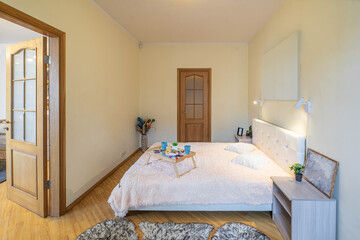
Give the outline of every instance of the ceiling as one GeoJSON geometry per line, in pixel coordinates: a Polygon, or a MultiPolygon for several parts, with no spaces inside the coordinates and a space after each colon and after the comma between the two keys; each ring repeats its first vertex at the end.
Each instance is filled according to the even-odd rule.
{"type": "Polygon", "coordinates": [[[249,42],[264,25],[280,6],[284,0],[94,0],[92,1],[102,9],[139,41],[144,42],[249,42]]]}
{"type": "Polygon", "coordinates": [[[0,19],[0,44],[11,44],[36,38],[42,36],[42,35],[35,32],[22,27],[16,24],[10,22],[1,18],[0,19]]]}

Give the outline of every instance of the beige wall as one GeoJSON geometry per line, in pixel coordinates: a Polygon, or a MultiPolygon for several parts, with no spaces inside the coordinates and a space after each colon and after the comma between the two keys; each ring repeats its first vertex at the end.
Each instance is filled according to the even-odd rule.
{"type": "MultiPolygon", "coordinates": [[[[249,103],[256,97],[261,95],[261,67],[262,55],[273,46],[296,31],[301,31],[301,66],[300,95],[313,102],[313,111],[308,115],[309,123],[307,137],[307,146],[340,162],[338,177],[336,182],[335,197],[338,201],[338,239],[354,239],[360,227],[360,188],[357,183],[359,172],[360,139],[359,141],[360,130],[359,126],[360,118],[359,106],[360,102],[360,26],[360,1],[344,0],[287,0],[278,11],[249,45],[249,103]]],[[[303,110],[295,110],[293,101],[266,101],[261,111],[249,104],[249,122],[253,117],[262,116],[263,119],[298,132],[305,134],[307,126],[307,116],[303,110]]]]}
{"type": "Polygon", "coordinates": [[[247,107],[248,103],[247,90],[247,57],[248,46],[243,44],[228,45],[210,44],[164,44],[160,45],[145,45],[140,51],[140,112],[143,117],[150,117],[156,119],[155,129],[151,130],[149,137],[149,144],[159,141],[177,141],[177,68],[212,68],[212,141],[234,141],[234,134],[238,126],[248,127],[248,120],[247,107]]]}
{"type": "Polygon", "coordinates": [[[67,171],[67,206],[113,168],[138,148],[138,139],[133,127],[138,114],[139,98],[138,71],[138,51],[137,42],[124,32],[111,20],[106,16],[89,0],[39,0],[35,1],[21,0],[5,0],[6,3],[47,23],[67,33],[66,46],[67,69],[66,76],[66,101],[67,133],[66,137],[67,145],[66,165],[67,171]]]}

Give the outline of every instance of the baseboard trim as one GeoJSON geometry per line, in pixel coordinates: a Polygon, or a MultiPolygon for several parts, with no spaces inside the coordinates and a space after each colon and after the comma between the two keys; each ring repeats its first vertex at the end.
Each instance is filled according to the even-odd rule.
{"type": "Polygon", "coordinates": [[[119,168],[123,165],[138,152],[142,150],[139,148],[130,155],[123,161],[114,168],[102,178],[97,182],[89,189],[79,197],[75,200],[68,206],[66,208],[66,212],[70,211],[74,206],[75,206],[92,191],[106,179],[111,175],[119,168]]]}

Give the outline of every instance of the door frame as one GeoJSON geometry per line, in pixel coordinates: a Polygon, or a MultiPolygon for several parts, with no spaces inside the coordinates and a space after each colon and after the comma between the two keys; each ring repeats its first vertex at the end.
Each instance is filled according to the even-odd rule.
{"type": "Polygon", "coordinates": [[[49,38],[49,51],[51,56],[50,73],[49,77],[51,82],[50,87],[50,123],[49,129],[50,133],[49,137],[50,139],[49,179],[51,182],[51,188],[49,191],[49,198],[48,215],[53,216],[60,216],[66,213],[66,171],[65,167],[66,159],[66,131],[65,98],[65,68],[66,64],[65,59],[65,49],[66,33],[47,24],[0,1],[0,17],[6,20],[41,34],[49,38]]]}
{"type": "Polygon", "coordinates": [[[180,139],[180,131],[181,111],[180,101],[181,91],[180,87],[181,79],[181,73],[184,72],[207,72],[208,74],[208,97],[209,95],[208,104],[208,108],[209,113],[208,120],[209,121],[208,128],[210,142],[212,138],[211,131],[211,102],[212,96],[211,94],[212,90],[211,85],[212,87],[212,69],[210,68],[178,68],[177,71],[177,140],[179,143],[180,139]]]}

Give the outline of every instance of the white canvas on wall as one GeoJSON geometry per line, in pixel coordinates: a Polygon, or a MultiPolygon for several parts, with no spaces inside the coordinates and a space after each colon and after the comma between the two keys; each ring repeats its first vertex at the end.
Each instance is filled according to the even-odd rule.
{"type": "Polygon", "coordinates": [[[327,157],[311,149],[308,149],[305,164],[304,178],[306,179],[323,193],[330,198],[332,198],[338,167],[338,162],[327,157]]]}
{"type": "Polygon", "coordinates": [[[270,50],[263,55],[262,80],[262,98],[265,100],[298,100],[299,68],[299,32],[295,33],[270,50]]]}

